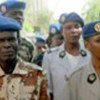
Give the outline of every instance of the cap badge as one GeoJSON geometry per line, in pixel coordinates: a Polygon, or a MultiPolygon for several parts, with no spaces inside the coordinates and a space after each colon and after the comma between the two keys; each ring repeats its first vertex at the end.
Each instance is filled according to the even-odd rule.
{"type": "Polygon", "coordinates": [[[54,33],[52,34],[56,33],[56,29],[54,27],[52,28],[51,29],[51,33],[54,33]]]}
{"type": "Polygon", "coordinates": [[[64,17],[66,16],[61,16],[61,22],[64,23],[66,18],[64,17]]]}
{"type": "Polygon", "coordinates": [[[4,13],[7,11],[7,7],[4,5],[3,4],[0,8],[0,10],[4,13]]]}
{"type": "Polygon", "coordinates": [[[95,24],[94,28],[96,32],[100,32],[100,23],[96,23],[98,24],[95,24]]]}

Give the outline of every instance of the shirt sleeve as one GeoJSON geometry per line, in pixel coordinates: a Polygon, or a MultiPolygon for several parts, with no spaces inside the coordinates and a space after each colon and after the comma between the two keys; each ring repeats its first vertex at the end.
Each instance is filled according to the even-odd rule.
{"type": "Polygon", "coordinates": [[[52,87],[52,81],[51,68],[50,70],[51,63],[49,54],[45,53],[44,58],[43,56],[43,61],[42,66],[45,71],[46,69],[47,75],[47,84],[49,92],[50,93],[54,92],[53,91],[53,87],[52,89],[53,85],[52,87]]]}

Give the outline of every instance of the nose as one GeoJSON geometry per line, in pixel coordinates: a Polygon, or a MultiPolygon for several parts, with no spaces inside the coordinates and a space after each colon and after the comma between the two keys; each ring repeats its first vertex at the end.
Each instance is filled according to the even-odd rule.
{"type": "Polygon", "coordinates": [[[11,43],[10,42],[6,40],[3,45],[4,45],[5,48],[10,48],[11,47],[11,43]]]}
{"type": "Polygon", "coordinates": [[[81,32],[79,28],[72,28],[72,33],[76,36],[80,34],[81,32]]]}

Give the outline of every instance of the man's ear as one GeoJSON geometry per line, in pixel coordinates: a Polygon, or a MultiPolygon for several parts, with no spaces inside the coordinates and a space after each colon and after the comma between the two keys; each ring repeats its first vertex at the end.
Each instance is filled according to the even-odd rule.
{"type": "Polygon", "coordinates": [[[86,49],[90,50],[90,44],[89,40],[84,40],[84,45],[86,49]]]}

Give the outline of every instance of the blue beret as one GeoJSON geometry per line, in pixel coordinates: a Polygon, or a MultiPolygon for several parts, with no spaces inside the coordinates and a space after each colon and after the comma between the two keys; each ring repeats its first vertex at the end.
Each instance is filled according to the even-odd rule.
{"type": "Polygon", "coordinates": [[[67,15],[67,13],[62,13],[59,18],[59,23],[62,24],[63,24],[67,15]]]}
{"type": "Polygon", "coordinates": [[[9,0],[7,1],[6,1],[0,4],[0,11],[3,13],[1,14],[5,13],[10,10],[19,9],[25,9],[26,5],[26,3],[24,2],[19,1],[15,0],[9,0]]]}
{"type": "Polygon", "coordinates": [[[45,43],[45,40],[44,39],[40,37],[36,37],[36,43],[45,43]]]}
{"type": "Polygon", "coordinates": [[[67,15],[66,17],[65,15],[65,21],[64,19],[63,24],[65,24],[67,22],[78,22],[81,26],[82,28],[84,25],[84,21],[83,20],[77,13],[73,12],[68,14],[67,15]]]}
{"type": "Polygon", "coordinates": [[[19,30],[21,29],[21,25],[15,20],[7,17],[1,16],[0,17],[0,29],[1,31],[10,30],[16,30],[14,31],[19,30]]]}
{"type": "Polygon", "coordinates": [[[31,42],[29,41],[25,38],[21,38],[21,46],[25,46],[29,48],[30,51],[34,49],[34,48],[31,42]]]}
{"type": "Polygon", "coordinates": [[[53,34],[59,34],[60,33],[60,29],[61,25],[57,23],[54,23],[50,25],[49,28],[49,34],[55,35],[53,34]]]}
{"type": "Polygon", "coordinates": [[[87,24],[83,27],[83,35],[82,33],[83,37],[84,38],[85,38],[98,34],[100,34],[100,21],[93,21],[95,22],[91,22],[87,24]]]}

